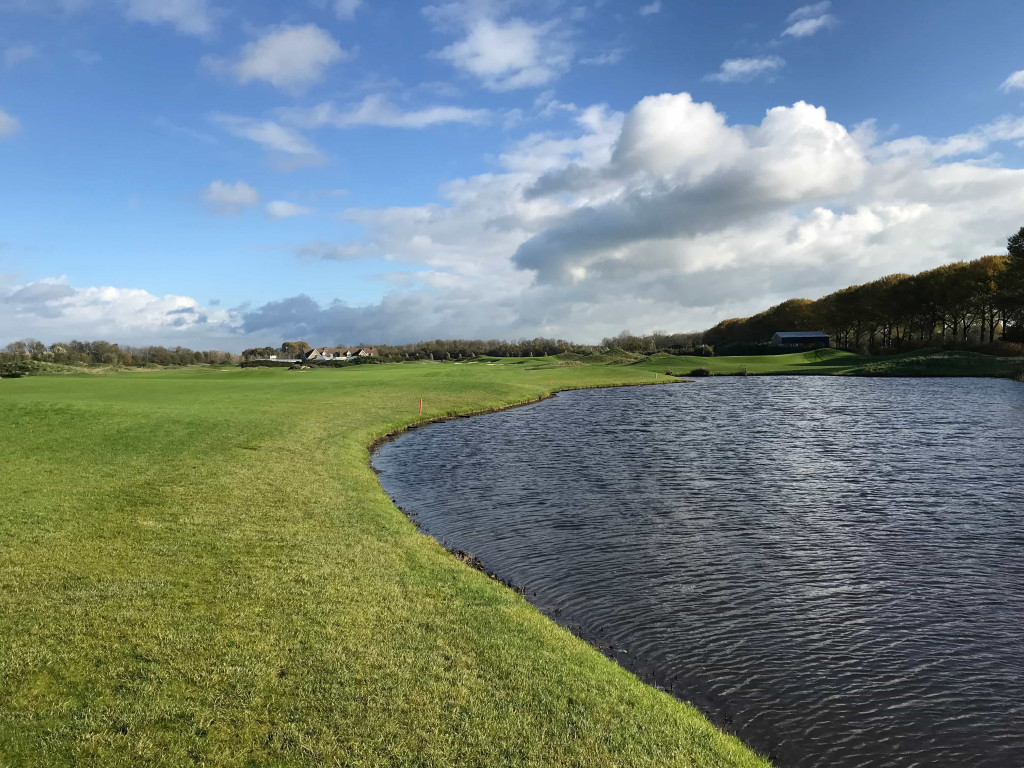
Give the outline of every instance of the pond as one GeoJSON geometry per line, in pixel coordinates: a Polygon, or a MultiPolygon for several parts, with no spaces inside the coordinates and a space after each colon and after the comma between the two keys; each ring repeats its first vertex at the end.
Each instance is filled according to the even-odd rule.
{"type": "Polygon", "coordinates": [[[533,604],[649,681],[698,706],[709,718],[782,766],[1024,766],[1024,385],[998,380],[735,377],[664,386],[568,392],[533,406],[428,426],[382,446],[373,459],[387,493],[445,546],[470,552],[499,577],[522,587],[533,604]]]}

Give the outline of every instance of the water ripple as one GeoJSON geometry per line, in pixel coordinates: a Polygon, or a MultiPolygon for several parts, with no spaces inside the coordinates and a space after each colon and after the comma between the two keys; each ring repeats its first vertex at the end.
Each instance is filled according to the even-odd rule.
{"type": "Polygon", "coordinates": [[[388,492],[434,536],[450,547],[470,551],[499,576],[523,587],[530,601],[643,677],[696,705],[714,720],[784,766],[1024,766],[1024,507],[1020,500],[1024,454],[1024,386],[1003,381],[810,378],[732,378],[669,387],[571,392],[532,407],[431,426],[383,446],[373,461],[388,492]]]}

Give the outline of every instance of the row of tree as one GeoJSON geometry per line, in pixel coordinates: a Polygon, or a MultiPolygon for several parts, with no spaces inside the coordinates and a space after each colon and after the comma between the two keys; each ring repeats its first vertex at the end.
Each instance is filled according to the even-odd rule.
{"type": "Polygon", "coordinates": [[[256,347],[243,350],[241,357],[244,361],[265,360],[274,357],[286,359],[297,359],[312,348],[306,341],[286,341],[279,347],[256,347]]]}
{"type": "Polygon", "coordinates": [[[648,335],[635,335],[626,330],[616,336],[603,339],[599,351],[618,349],[628,352],[648,355],[660,352],[707,356],[713,354],[712,349],[704,343],[703,333],[670,333],[663,331],[656,331],[648,335]]]}
{"type": "Polygon", "coordinates": [[[239,362],[239,356],[232,353],[217,350],[197,351],[182,347],[168,348],[161,346],[136,347],[121,345],[101,340],[93,341],[80,341],[76,340],[48,345],[33,339],[27,339],[10,343],[0,353],[0,362],[6,363],[47,362],[63,364],[86,364],[136,366],[156,365],[233,364],[239,362]]]}
{"type": "Polygon", "coordinates": [[[481,356],[502,357],[534,357],[570,353],[587,354],[591,348],[587,346],[560,339],[535,338],[509,341],[497,340],[473,340],[459,339],[424,341],[403,345],[376,345],[378,356],[385,360],[449,360],[470,359],[481,356]]]}
{"type": "MultiPolygon", "coordinates": [[[[426,360],[451,360],[470,359],[482,356],[505,357],[528,357],[552,355],[569,352],[588,354],[594,352],[597,348],[558,339],[537,338],[512,341],[492,340],[472,340],[458,339],[423,341],[402,345],[353,345],[353,348],[372,347],[377,350],[377,361],[426,360]]],[[[288,359],[298,358],[312,347],[305,341],[287,341],[280,348],[268,347],[256,347],[244,350],[242,356],[244,360],[254,360],[267,359],[273,356],[288,359]]]]}
{"type": "Polygon", "coordinates": [[[725,320],[704,333],[704,341],[721,352],[731,346],[766,343],[777,330],[823,330],[831,336],[836,347],[873,352],[894,352],[924,346],[952,346],[989,345],[999,341],[1024,342],[1024,228],[1008,239],[1008,256],[985,256],[974,261],[954,263],[913,275],[894,274],[866,284],[842,289],[817,300],[792,299],[749,318],[725,320]]]}

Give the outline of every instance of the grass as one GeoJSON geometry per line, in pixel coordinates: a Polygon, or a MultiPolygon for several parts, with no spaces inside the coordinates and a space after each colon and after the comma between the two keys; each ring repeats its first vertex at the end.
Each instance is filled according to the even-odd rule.
{"type": "Polygon", "coordinates": [[[33,377],[0,381],[0,564],[0,766],[543,766],[760,766],[766,763],[707,723],[695,710],[644,684],[532,608],[521,596],[456,560],[407,521],[386,497],[368,464],[367,444],[420,419],[417,405],[423,397],[425,419],[531,401],[557,388],[668,381],[645,364],[555,367],[553,358],[516,363],[410,364],[304,371],[199,368],[86,376],[33,377]]]}
{"type": "Polygon", "coordinates": [[[923,350],[888,356],[867,356],[831,349],[774,356],[701,357],[656,355],[636,365],[646,370],[668,372],[680,376],[687,376],[703,368],[710,375],[848,375],[871,376],[971,376],[1012,378],[1024,369],[1024,358],[1002,358],[969,352],[934,350],[923,350]]]}

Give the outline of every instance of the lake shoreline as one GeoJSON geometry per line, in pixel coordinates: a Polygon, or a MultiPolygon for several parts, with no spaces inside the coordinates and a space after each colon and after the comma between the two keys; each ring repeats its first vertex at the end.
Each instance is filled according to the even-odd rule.
{"type": "MultiPolygon", "coordinates": [[[[618,545],[603,538],[589,539],[587,521],[591,511],[599,517],[603,514],[601,507],[614,509],[608,513],[621,520],[636,518],[637,511],[618,507],[624,497],[618,494],[596,504],[594,496],[586,493],[579,495],[579,487],[571,484],[564,487],[554,477],[568,477],[575,473],[591,482],[595,479],[591,459],[578,466],[568,466],[559,457],[566,456],[567,446],[579,440],[589,441],[610,423],[624,422],[629,435],[630,413],[644,413],[642,432],[658,432],[660,445],[668,436],[659,433],[655,425],[706,423],[696,412],[704,397],[687,406],[688,397],[682,399],[657,393],[629,395],[620,398],[609,392],[613,400],[606,401],[604,395],[589,397],[594,393],[580,392],[581,398],[527,416],[499,418],[482,428],[458,425],[420,440],[420,449],[391,451],[385,462],[411,462],[404,465],[417,468],[404,476],[399,470],[403,464],[376,464],[375,468],[396,472],[399,483],[382,482],[392,502],[414,525],[441,545],[454,557],[524,595],[534,609],[596,650],[643,683],[697,709],[720,730],[742,739],[760,753],[772,759],[793,761],[793,746],[804,742],[799,735],[781,733],[777,739],[767,727],[760,711],[751,708],[749,694],[742,694],[734,703],[713,670],[714,664],[705,668],[701,660],[703,645],[691,645],[690,667],[665,666],[665,657],[646,640],[633,647],[639,637],[628,627],[637,617],[628,612],[621,616],[607,611],[612,601],[609,589],[620,594],[626,587],[620,576],[628,582],[632,573],[645,572],[646,566],[631,560],[622,560],[625,571],[616,570],[618,563],[613,554],[599,572],[593,570],[603,562],[604,554],[619,550],[625,553],[635,552],[642,558],[662,559],[660,555],[652,552],[645,555],[635,544],[618,545]],[[614,403],[651,403],[668,399],[677,403],[674,410],[659,417],[648,412],[649,405],[631,405],[621,414],[614,403]],[[583,592],[576,591],[570,582],[563,585],[562,576],[576,572],[581,573],[600,573],[583,592]],[[488,449],[481,436],[489,431],[510,437],[488,449]],[[594,556],[577,559],[567,537],[572,537],[582,549],[593,548],[594,556]],[[435,486],[428,477],[446,475],[452,473],[436,486],[450,490],[437,497],[435,486]],[[506,472],[508,478],[521,478],[524,484],[515,483],[514,493],[500,472],[506,472]],[[560,465],[561,471],[549,475],[542,467],[560,465]],[[594,427],[581,433],[573,426],[585,423],[594,427]],[[675,419],[681,407],[689,414],[682,421],[675,419]],[[535,460],[520,461],[524,450],[535,460]],[[552,442],[552,436],[565,434],[565,439],[552,442]],[[549,567],[545,564],[553,554],[556,559],[549,567]],[[478,449],[483,449],[484,458],[477,460],[478,449]],[[751,733],[762,733],[762,739],[752,738],[751,733]],[[599,402],[607,402],[604,416],[599,402]],[[538,532],[533,538],[528,531],[532,528],[538,532]],[[444,460],[434,461],[427,456],[436,456],[444,460]],[[500,457],[509,453],[508,463],[500,457]],[[456,447],[461,443],[468,447],[464,450],[456,447]],[[573,499],[567,504],[558,498],[573,499]],[[446,444],[452,451],[442,450],[446,444]],[[542,541],[548,538],[550,546],[542,541]]],[[[779,381],[770,386],[771,376],[752,375],[747,383],[722,381],[716,386],[695,387],[709,395],[718,391],[712,401],[721,404],[731,401],[742,411],[750,397],[760,398],[757,393],[772,391],[781,393],[799,411],[805,410],[804,396],[816,392],[862,392],[864,396],[894,398],[893,403],[903,402],[909,392],[921,392],[924,397],[940,402],[941,392],[959,391],[960,383],[947,385],[938,379],[951,377],[903,377],[902,383],[892,377],[874,377],[871,383],[859,377],[829,377],[837,386],[826,385],[826,377],[814,377],[819,383],[806,382],[809,388],[779,381]],[[751,394],[738,397],[736,386],[751,394]]],[[[1014,388],[983,377],[976,377],[973,385],[963,377],[954,377],[970,390],[1002,392],[1003,403],[1019,403],[1014,388]]],[[[972,414],[962,414],[954,418],[955,431],[950,434],[953,446],[962,445],[962,435],[971,434],[972,414]]],[[[889,742],[911,744],[914,750],[923,742],[914,743],[921,720],[916,718],[911,729],[883,740],[877,748],[889,742]]],[[[632,461],[621,472],[626,484],[619,488],[628,500],[632,495],[626,487],[630,478],[639,478],[637,461],[632,461]]],[[[816,726],[804,747],[802,766],[813,752],[822,732],[816,726]]],[[[855,400],[843,404],[841,419],[861,419],[855,400]]],[[[855,492],[846,503],[871,517],[873,502],[858,502],[855,492]]],[[[895,502],[909,516],[916,515],[922,499],[905,503],[895,502]]],[[[1005,750],[1016,743],[1000,729],[993,734],[1005,750]]],[[[651,468],[650,488],[660,488],[663,476],[656,472],[657,461],[651,468]]],[[[780,531],[792,524],[792,519],[809,513],[789,514],[790,522],[779,519],[780,531]]],[[[702,529],[698,527],[682,534],[695,537],[699,546],[702,529]]],[[[769,405],[767,419],[786,418],[787,410],[777,415],[769,405]]],[[[885,516],[877,521],[887,529],[896,518],[885,516]]],[[[853,667],[858,675],[868,674],[874,667],[868,666],[853,667]]],[[[831,690],[828,686],[811,689],[816,697],[831,690]]],[[[830,528],[824,529],[839,536],[830,546],[838,546],[844,537],[830,528]]],[[[599,483],[592,488],[599,496],[607,486],[599,483]]],[[[660,494],[671,504],[671,495],[666,487],[660,494]]],[[[845,605],[850,595],[842,593],[838,605],[845,605]]],[[[976,727],[967,743],[973,744],[979,732],[976,727]]],[[[746,613],[744,621],[758,621],[752,613],[746,613]]],[[[698,520],[713,516],[694,511],[698,520]]],[[[847,580],[829,581],[833,586],[847,584],[847,580]]],[[[710,647],[707,661],[718,658],[710,647]]],[[[975,716],[986,722],[981,710],[975,709],[975,716]]],[[[665,511],[659,506],[650,508],[660,515],[665,511]]],[[[674,489],[686,486],[686,482],[669,486],[674,489]]],[[[650,577],[661,580],[655,568],[650,577]]],[[[795,706],[791,700],[782,713],[795,706]]],[[[850,610],[871,610],[864,605],[850,610]]],[[[874,461],[873,450],[864,455],[874,461]]],[[[899,557],[912,556],[901,549],[899,557]]],[[[717,589],[705,581],[703,588],[717,589]]],[[[697,468],[695,477],[701,478],[702,471],[697,468]]],[[[901,751],[894,746],[893,757],[901,751]]],[[[673,548],[666,542],[666,553],[673,548]]],[[[720,471],[716,480],[723,481],[720,471]]],[[[921,518],[928,526],[930,519],[921,518]]],[[[884,676],[868,680],[884,680],[884,676]]],[[[668,558],[678,561],[680,556],[668,558]]]]}
{"type": "Polygon", "coordinates": [[[666,375],[676,377],[668,381],[634,382],[619,384],[601,384],[560,387],[534,398],[495,407],[463,412],[450,412],[444,415],[423,418],[375,438],[367,445],[368,461],[375,474],[380,474],[372,465],[373,455],[381,446],[417,429],[431,425],[496,413],[532,406],[557,397],[560,393],[586,390],[619,389],[634,387],[646,387],[693,383],[689,380],[666,372],[666,375]]]}
{"type": "MultiPolygon", "coordinates": [[[[501,585],[524,597],[536,611],[571,634],[632,675],[641,683],[671,696],[681,703],[696,709],[719,730],[730,736],[740,738],[732,728],[733,722],[726,702],[719,702],[706,695],[688,697],[681,695],[681,686],[673,686],[660,679],[659,672],[653,665],[645,664],[602,634],[586,630],[579,623],[561,620],[561,609],[549,609],[530,600],[527,589],[491,570],[473,553],[449,546],[425,530],[416,513],[399,505],[379,479],[384,472],[374,465],[373,460],[382,446],[408,436],[418,429],[454,421],[520,409],[550,401],[565,392],[590,391],[651,387],[696,383],[680,375],[665,372],[677,379],[672,381],[563,387],[533,399],[487,409],[430,417],[390,432],[373,440],[368,446],[368,463],[383,491],[397,510],[424,536],[433,540],[455,560],[481,573],[501,585]]],[[[750,748],[770,761],[777,759],[770,751],[763,753],[752,747],[750,748]]],[[[750,376],[773,375],[777,374],[744,374],[750,376]]],[[[833,376],[837,374],[816,374],[820,376],[833,376]]]]}

